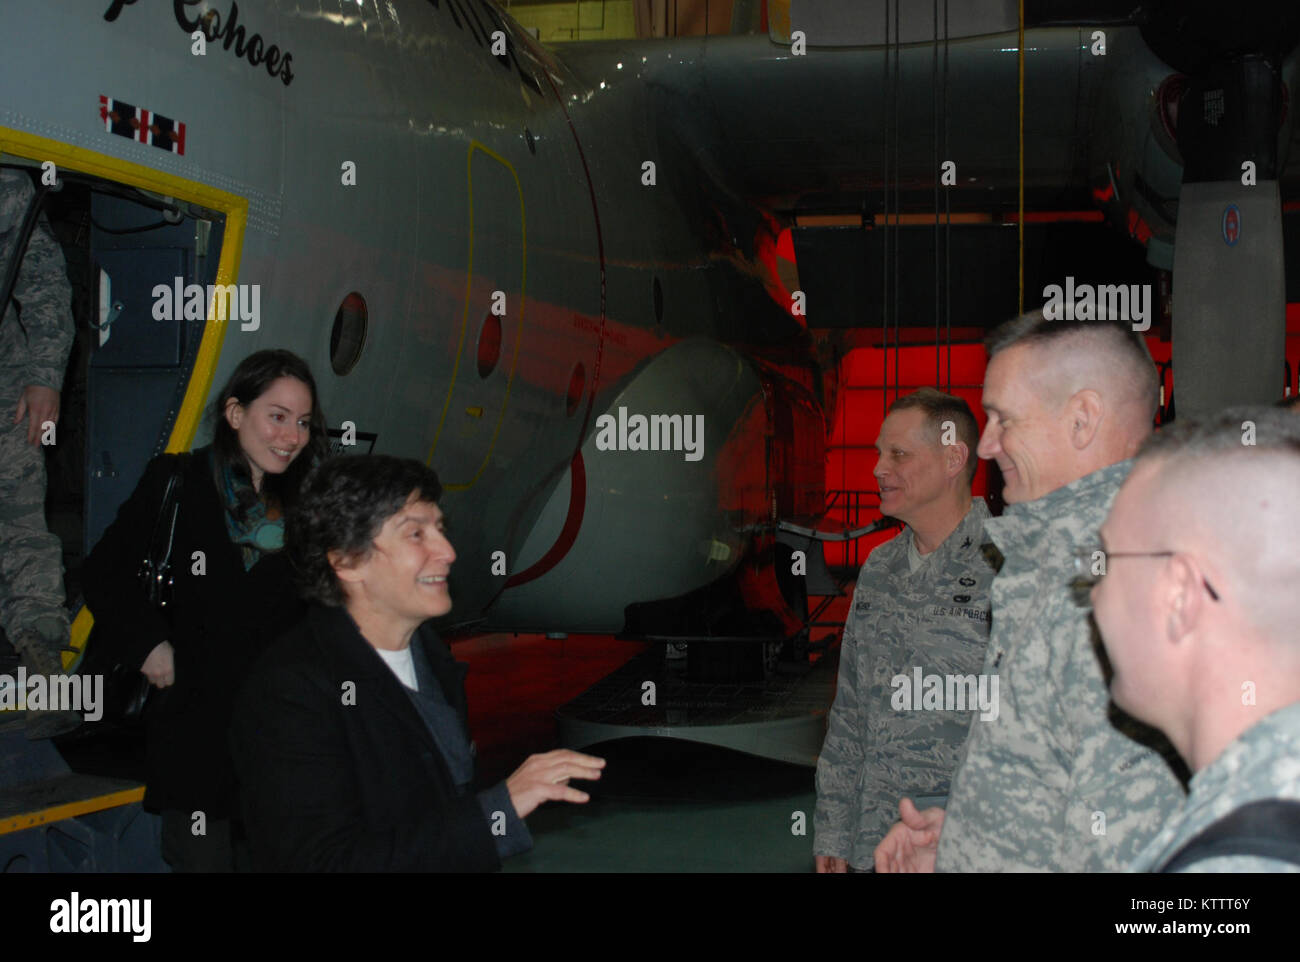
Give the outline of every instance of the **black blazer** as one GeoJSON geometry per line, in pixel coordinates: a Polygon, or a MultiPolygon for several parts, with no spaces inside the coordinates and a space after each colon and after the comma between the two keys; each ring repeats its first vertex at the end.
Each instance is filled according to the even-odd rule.
{"type": "MultiPolygon", "coordinates": [[[[232,737],[245,829],[255,870],[270,871],[492,871],[500,866],[490,829],[474,792],[458,793],[443,755],[401,683],[359,631],[345,609],[312,606],[307,617],[272,648],[254,668],[238,699],[232,737]]],[[[422,648],[447,700],[465,723],[464,666],[454,661],[447,647],[426,623],[411,640],[422,648]]]]}
{"type": "Polygon", "coordinates": [[[184,474],[173,556],[175,583],[170,619],[149,606],[137,577],[177,455],[164,455],[151,460],[137,486],[84,563],[84,595],[97,624],[93,643],[112,645],[138,666],[161,641],[169,640],[175,650],[175,685],[154,693],[146,713],[146,808],[205,812],[209,819],[234,815],[234,769],[229,753],[228,731],[234,696],[255,659],[280,635],[304,616],[305,608],[293,586],[288,560],[283,552],[266,554],[246,573],[239,548],[229,539],[207,447],[194,452],[184,474]],[[193,552],[202,550],[205,557],[205,574],[194,575],[193,552]]]}

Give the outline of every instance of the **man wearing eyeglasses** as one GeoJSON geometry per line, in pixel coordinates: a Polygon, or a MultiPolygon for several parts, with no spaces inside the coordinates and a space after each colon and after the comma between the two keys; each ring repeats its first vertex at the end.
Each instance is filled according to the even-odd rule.
{"type": "Polygon", "coordinates": [[[1300,871],[1300,646],[1295,638],[1300,611],[1300,428],[1293,414],[1273,408],[1243,408],[1196,423],[1178,423],[1145,445],[1100,531],[1092,592],[1095,614],[1113,670],[1110,690],[1117,705],[1163,731],[1195,772],[1187,801],[1132,863],[1136,871],[1259,872],[1300,871]]]}
{"type": "Polygon", "coordinates": [[[947,808],[919,811],[906,800],[900,806],[901,818],[875,852],[876,871],[1119,871],[1127,866],[1183,798],[1181,785],[1158,750],[1130,737],[1131,719],[1108,720],[1108,694],[1088,615],[1075,590],[1074,552],[1093,540],[1141,442],[1150,434],[1159,391],[1154,367],[1141,340],[1120,323],[1046,321],[1040,311],[1017,319],[993,332],[982,402],[989,419],[977,453],[997,462],[1005,481],[1006,514],[986,522],[986,532],[1006,558],[991,590],[992,628],[983,671],[1000,677],[1001,705],[997,718],[974,720],[954,777],[947,808]]]}

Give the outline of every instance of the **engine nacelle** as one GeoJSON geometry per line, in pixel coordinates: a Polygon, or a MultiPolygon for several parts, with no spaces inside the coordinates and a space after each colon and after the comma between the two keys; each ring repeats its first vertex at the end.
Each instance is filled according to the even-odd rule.
{"type": "MultiPolygon", "coordinates": [[[[744,564],[767,565],[769,583],[772,534],[777,517],[814,515],[822,510],[824,429],[819,407],[805,389],[731,347],[713,341],[694,339],[680,342],[649,361],[608,404],[527,536],[514,574],[487,613],[487,630],[526,630],[563,625],[568,631],[600,633],[623,632],[628,607],[685,597],[736,573],[748,584],[756,579],[744,564]]],[[[788,612],[777,619],[789,625],[788,612]]]]}

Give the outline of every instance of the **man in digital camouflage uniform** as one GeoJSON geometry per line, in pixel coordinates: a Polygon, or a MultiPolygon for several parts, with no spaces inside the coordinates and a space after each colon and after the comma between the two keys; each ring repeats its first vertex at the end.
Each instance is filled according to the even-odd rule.
{"type": "Polygon", "coordinates": [[[877,547],[862,567],[843,634],[837,691],[818,765],[814,849],[817,871],[870,870],[873,850],[894,821],[900,794],[936,799],[946,795],[957,754],[967,734],[976,700],[972,698],[965,710],[922,710],[919,695],[895,709],[896,675],[911,686],[916,667],[926,676],[974,676],[982,664],[989,631],[989,587],[995,571],[983,551],[983,524],[991,516],[984,501],[970,496],[979,430],[966,402],[928,387],[896,401],[882,425],[876,445],[880,457],[874,472],[880,486],[882,514],[902,520],[908,527],[890,541],[877,547]]]}
{"type": "Polygon", "coordinates": [[[1127,867],[1185,796],[1164,755],[1146,741],[1155,735],[1123,716],[1108,717],[1109,695],[1086,602],[1077,589],[1074,552],[1092,543],[1141,442],[1150,434],[1157,401],[1157,375],[1142,340],[1118,322],[1045,321],[1038,311],[1008,323],[993,333],[982,403],[989,417],[978,454],[996,460],[1005,481],[1006,514],[985,524],[1005,560],[992,586],[992,629],[983,671],[1000,675],[1000,711],[996,720],[974,722],[956,770],[946,811],[900,805],[902,817],[876,851],[876,871],[1118,871],[1127,867]]]}
{"type": "MultiPolygon", "coordinates": [[[[74,332],[70,306],[71,293],[62,252],[42,214],[34,227],[14,285],[12,301],[0,320],[0,625],[30,674],[53,676],[63,673],[61,653],[69,642],[69,622],[65,607],[60,540],[48,531],[45,520],[46,476],[42,440],[47,422],[57,422],[62,381],[74,332]]],[[[0,168],[0,272],[15,258],[25,215],[36,194],[29,176],[20,171],[0,168]]],[[[78,725],[81,716],[71,711],[27,711],[26,731],[30,738],[51,737],[78,725]]]]}
{"type": "Polygon", "coordinates": [[[1095,547],[1105,562],[1093,594],[1095,613],[1113,669],[1111,691],[1117,704],[1163,731],[1194,772],[1187,801],[1132,863],[1136,871],[1253,872],[1300,871],[1300,841],[1294,823],[1300,804],[1300,554],[1300,429],[1294,414],[1274,408],[1238,408],[1201,421],[1169,427],[1145,446],[1117,497],[1095,547]],[[1262,820],[1275,799],[1291,801],[1291,829],[1279,831],[1262,820]],[[1218,845],[1182,849],[1217,822],[1218,845]],[[1220,820],[1231,813],[1242,819],[1246,805],[1252,820],[1230,832],[1220,820]]]}

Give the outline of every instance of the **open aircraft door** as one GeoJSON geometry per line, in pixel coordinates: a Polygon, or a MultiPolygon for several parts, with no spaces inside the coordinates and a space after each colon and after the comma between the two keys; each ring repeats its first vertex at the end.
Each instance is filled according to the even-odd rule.
{"type": "Polygon", "coordinates": [[[216,264],[210,254],[219,251],[223,223],[168,211],[159,212],[122,197],[92,194],[91,264],[97,284],[87,386],[87,475],[85,544],[93,547],[139,479],[143,464],[165,448],[207,320],[205,299],[203,314],[186,318],[184,291],[215,282],[216,264]],[[170,288],[164,300],[153,292],[163,286],[170,288]]]}
{"type": "MultiPolygon", "coordinates": [[[[58,181],[44,195],[42,206],[61,245],[74,292],[72,307],[76,336],[63,386],[58,449],[50,453],[47,513],[51,529],[62,538],[70,600],[77,603],[81,563],[139,480],[149,459],[158,453],[189,450],[198,429],[225,337],[231,305],[208,296],[209,285],[234,285],[248,207],[246,198],[110,156],[0,126],[0,163],[38,171],[48,162],[58,181]]],[[[91,626],[91,614],[82,606],[71,628],[74,654],[64,655],[67,667],[77,662],[91,626]]]]}

